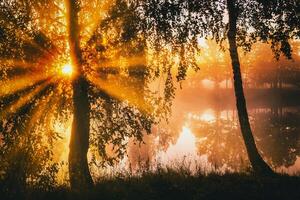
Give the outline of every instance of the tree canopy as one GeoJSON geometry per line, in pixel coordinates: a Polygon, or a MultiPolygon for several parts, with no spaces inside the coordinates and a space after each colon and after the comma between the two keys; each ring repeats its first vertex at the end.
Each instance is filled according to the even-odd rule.
{"type": "MultiPolygon", "coordinates": [[[[79,30],[80,45],[83,61],[83,75],[88,82],[88,96],[91,109],[91,150],[94,154],[94,160],[100,155],[100,164],[106,161],[111,164],[126,153],[126,145],[130,137],[142,142],[144,132],[151,133],[151,127],[162,119],[167,119],[170,113],[176,87],[176,81],[183,82],[189,68],[199,70],[196,57],[201,48],[198,38],[209,38],[217,42],[223,50],[227,48],[228,16],[225,0],[131,0],[97,1],[78,0],[79,30]]],[[[61,67],[70,62],[70,46],[67,41],[68,32],[64,2],[57,0],[52,1],[46,0],[27,1],[15,0],[10,1],[0,0],[0,108],[1,162],[0,166],[7,178],[19,176],[21,182],[29,179],[38,182],[45,171],[56,172],[58,166],[52,160],[54,142],[63,136],[55,130],[54,123],[66,124],[73,113],[71,79],[62,74],[61,67]],[[28,167],[23,169],[23,175],[15,174],[25,162],[28,167]]],[[[234,6],[237,10],[237,28],[236,37],[237,47],[251,53],[251,46],[257,42],[268,43],[277,59],[282,55],[290,59],[292,55],[291,40],[300,38],[299,1],[295,0],[237,0],[234,6]]],[[[66,128],[61,132],[66,132],[66,128]]]]}

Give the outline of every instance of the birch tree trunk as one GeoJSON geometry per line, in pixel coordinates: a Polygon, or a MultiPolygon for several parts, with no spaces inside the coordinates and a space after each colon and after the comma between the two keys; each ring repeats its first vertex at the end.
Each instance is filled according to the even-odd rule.
{"type": "Polygon", "coordinates": [[[87,158],[87,154],[89,147],[89,140],[90,118],[90,106],[88,96],[88,83],[84,77],[82,66],[83,61],[80,47],[79,34],[78,16],[79,8],[79,2],[75,0],[66,0],[67,16],[68,31],[68,35],[70,51],[71,63],[73,67],[74,73],[72,82],[73,92],[73,118],[71,135],[69,147],[69,176],[70,180],[71,188],[75,190],[81,190],[90,188],[93,184],[93,181],[89,170],[87,158]]]}
{"type": "Polygon", "coordinates": [[[272,170],[262,158],[257,149],[255,142],[250,125],[248,115],[244,93],[240,67],[240,63],[239,59],[237,46],[236,42],[237,24],[238,14],[238,10],[235,4],[235,0],[227,0],[227,7],[229,19],[229,29],[227,35],[229,43],[229,47],[230,55],[232,63],[235,96],[236,98],[236,105],[238,113],[240,127],[247,152],[250,162],[255,173],[259,175],[266,175],[275,174],[272,170]]]}

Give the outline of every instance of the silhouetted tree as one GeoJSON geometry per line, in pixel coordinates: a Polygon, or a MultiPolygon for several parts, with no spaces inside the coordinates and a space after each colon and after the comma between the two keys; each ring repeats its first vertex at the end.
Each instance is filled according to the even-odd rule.
{"type": "Polygon", "coordinates": [[[229,44],[229,48],[232,64],[233,73],[234,77],[234,87],[236,99],[236,104],[238,112],[240,127],[241,125],[241,131],[243,136],[247,151],[249,159],[255,172],[259,174],[269,174],[273,173],[271,169],[264,161],[257,150],[256,146],[250,125],[248,115],[244,93],[243,88],[242,78],[240,69],[240,65],[238,53],[238,48],[236,43],[237,31],[237,22],[239,14],[239,10],[237,6],[235,1],[227,0],[227,7],[229,20],[228,25],[228,31],[227,36],[229,44]]]}
{"type": "Polygon", "coordinates": [[[81,52],[79,36],[80,32],[78,21],[78,14],[80,7],[79,1],[73,0],[67,0],[66,3],[66,8],[68,29],[69,39],[68,37],[70,51],[71,63],[74,68],[74,77],[72,81],[73,95],[73,118],[71,136],[70,142],[69,165],[70,182],[73,189],[77,189],[77,190],[92,187],[93,181],[89,171],[88,163],[87,159],[87,155],[89,147],[90,111],[90,103],[88,97],[88,82],[84,77],[82,52],[81,52]]]}
{"type": "Polygon", "coordinates": [[[281,53],[290,59],[291,55],[291,47],[288,39],[299,38],[299,16],[296,9],[299,8],[299,2],[294,0],[278,1],[271,1],[219,0],[206,1],[188,0],[182,0],[173,2],[162,0],[150,0],[140,4],[144,7],[145,16],[153,20],[148,20],[149,27],[159,33],[158,39],[162,38],[174,46],[178,40],[182,42],[193,41],[198,37],[211,37],[222,45],[227,38],[232,64],[237,110],[238,110],[240,126],[246,147],[249,159],[253,168],[254,172],[261,175],[266,174],[273,174],[271,168],[264,162],[257,149],[255,143],[249,122],[245,98],[244,96],[238,49],[240,47],[247,52],[251,50],[251,45],[258,41],[271,42],[271,48],[278,59],[281,53]]]}
{"type": "MultiPolygon", "coordinates": [[[[142,26],[144,22],[139,16],[135,6],[119,0],[114,2],[104,1],[93,4],[88,1],[67,1],[63,3],[59,1],[0,1],[0,46],[1,66],[0,70],[1,80],[0,92],[1,104],[1,160],[6,160],[1,165],[1,173],[12,181],[12,186],[18,178],[23,186],[30,180],[35,181],[32,174],[37,177],[44,172],[42,166],[47,164],[52,175],[56,172],[56,168],[51,166],[55,141],[61,137],[61,133],[56,131],[53,124],[58,122],[62,128],[73,114],[69,161],[69,171],[71,187],[77,190],[89,188],[93,184],[86,153],[91,150],[93,163],[98,155],[101,159],[95,164],[114,164],[117,159],[123,157],[126,152],[126,145],[130,138],[134,138],[139,142],[143,141],[143,133],[150,133],[152,124],[157,123],[160,119],[168,116],[175,88],[171,71],[172,62],[162,63],[149,55],[156,55],[146,52],[148,40],[142,26]],[[61,66],[69,62],[72,64],[74,72],[72,76],[61,75],[61,66]],[[150,88],[150,83],[159,78],[164,82],[160,93],[150,88]],[[30,161],[32,167],[21,168],[26,162],[29,166],[30,161]],[[108,4],[110,9],[104,9],[108,4]],[[101,11],[108,14],[103,16],[101,11]],[[91,143],[93,148],[88,148],[91,143]],[[39,154],[34,154],[35,149],[39,154]],[[16,167],[12,169],[14,162],[16,167]],[[22,175],[17,174],[22,171],[22,175]]],[[[181,80],[184,76],[185,68],[179,71],[181,80]]]]}

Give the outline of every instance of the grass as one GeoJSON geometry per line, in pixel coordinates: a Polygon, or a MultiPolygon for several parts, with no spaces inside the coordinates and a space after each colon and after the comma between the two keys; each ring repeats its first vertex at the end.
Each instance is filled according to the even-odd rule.
{"type": "Polygon", "coordinates": [[[165,169],[159,169],[154,172],[145,171],[140,176],[124,175],[120,174],[112,177],[108,177],[100,179],[96,182],[95,186],[88,191],[82,193],[72,192],[67,186],[59,186],[46,191],[39,189],[27,189],[26,194],[20,195],[8,194],[8,193],[1,195],[0,199],[24,199],[33,200],[38,199],[43,200],[47,199],[62,200],[92,199],[115,200],[157,200],[192,200],[201,199],[210,200],[225,199],[251,200],[268,199],[272,200],[281,199],[291,199],[300,200],[300,177],[296,176],[280,175],[276,177],[257,177],[248,173],[228,173],[222,174],[214,173],[206,174],[200,173],[193,175],[187,171],[183,170],[176,170],[167,168],[165,169]]]}

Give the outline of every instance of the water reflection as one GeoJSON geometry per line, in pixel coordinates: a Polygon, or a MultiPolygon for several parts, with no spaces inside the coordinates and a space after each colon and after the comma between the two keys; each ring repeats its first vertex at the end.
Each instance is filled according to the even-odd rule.
{"type": "MultiPolygon", "coordinates": [[[[221,117],[221,112],[214,111],[213,120],[207,121],[207,118],[194,118],[190,119],[192,130],[198,139],[197,146],[198,154],[207,154],[209,162],[213,164],[216,169],[226,165],[231,169],[236,170],[240,169],[246,165],[246,160],[245,151],[242,139],[238,129],[237,122],[231,118],[225,118],[221,117]]],[[[201,116],[206,116],[206,113],[198,115],[201,116]]],[[[228,117],[230,116],[228,112],[228,117]]]]}
{"type": "Polygon", "coordinates": [[[216,118],[216,117],[213,110],[212,109],[208,109],[206,110],[200,115],[195,114],[191,113],[188,114],[188,117],[189,121],[190,119],[199,120],[203,121],[208,122],[214,121],[216,118]]]}
{"type": "Polygon", "coordinates": [[[199,155],[198,151],[197,142],[198,138],[191,132],[190,126],[189,128],[187,124],[183,126],[176,143],[170,145],[168,149],[165,151],[160,150],[156,155],[156,164],[159,163],[162,167],[169,166],[174,168],[179,167],[186,167],[192,171],[192,172],[196,172],[200,167],[204,171],[211,171],[212,167],[208,160],[207,154],[199,155]]]}
{"type": "Polygon", "coordinates": [[[258,139],[257,142],[259,147],[264,153],[267,158],[271,162],[273,166],[278,167],[284,166],[285,167],[289,167],[294,165],[297,159],[300,154],[300,127],[299,123],[300,117],[300,112],[299,108],[288,109],[280,108],[273,108],[268,110],[262,111],[254,114],[253,122],[252,122],[254,130],[258,139]]]}
{"type": "MultiPolygon", "coordinates": [[[[234,109],[225,109],[220,106],[216,106],[213,108],[207,108],[197,112],[193,112],[185,110],[173,116],[169,125],[169,132],[165,126],[164,130],[155,130],[152,137],[148,137],[145,144],[138,147],[139,151],[143,151],[143,155],[147,155],[148,162],[154,165],[158,163],[168,164],[182,161],[195,162],[210,169],[244,170],[249,167],[249,163],[244,145],[239,128],[238,122],[237,113],[234,109]],[[146,153],[144,149],[148,149],[146,153]]],[[[249,109],[250,120],[258,148],[262,155],[272,167],[278,171],[283,171],[289,173],[299,173],[300,169],[300,107],[295,106],[291,107],[277,106],[272,105],[269,107],[261,107],[249,109]]],[[[136,154],[132,154],[129,162],[136,158],[136,154]]]]}
{"type": "Polygon", "coordinates": [[[174,161],[182,159],[185,156],[194,157],[198,156],[197,155],[196,138],[191,131],[187,126],[184,126],[175,144],[171,144],[167,150],[165,151],[161,151],[157,154],[159,158],[161,158],[163,162],[174,161]]]}

